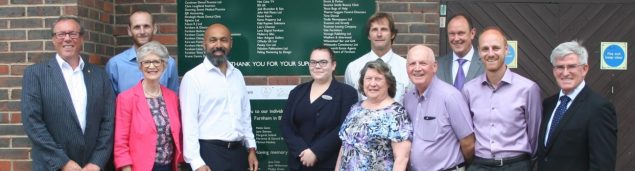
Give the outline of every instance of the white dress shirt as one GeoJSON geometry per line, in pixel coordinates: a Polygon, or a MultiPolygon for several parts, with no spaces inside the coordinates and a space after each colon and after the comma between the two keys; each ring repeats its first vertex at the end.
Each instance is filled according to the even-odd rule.
{"type": "Polygon", "coordinates": [[[60,67],[72,100],[73,106],[77,116],[82,132],[84,132],[86,127],[86,115],[87,95],[87,91],[84,80],[83,70],[84,66],[84,62],[80,56],[79,61],[79,65],[74,69],[56,53],[56,60],[60,67]]]}
{"type": "Polygon", "coordinates": [[[565,94],[561,89],[560,91],[557,102],[549,120],[546,128],[544,145],[546,146],[548,141],[551,126],[553,118],[555,114],[557,108],[560,104],[562,102],[558,99],[561,99],[559,98],[565,95],[569,97],[570,99],[569,103],[567,104],[566,109],[568,109],[574,101],[574,100],[584,87],[585,85],[585,81],[583,80],[580,85],[579,85],[569,94],[565,94]]]}
{"type": "Polygon", "coordinates": [[[184,159],[195,169],[207,164],[201,159],[199,139],[210,140],[235,141],[243,141],[244,145],[250,148],[256,148],[256,142],[252,131],[249,99],[247,95],[246,87],[242,73],[229,62],[227,62],[228,67],[225,75],[205,57],[203,62],[185,74],[182,80],[180,90],[180,100],[182,116],[184,151],[184,159]]]}
{"type": "MultiPolygon", "coordinates": [[[[406,69],[406,59],[396,54],[391,50],[381,57],[382,60],[390,66],[392,73],[396,79],[396,93],[393,99],[403,105],[403,96],[408,87],[413,87],[408,77],[406,69]]],[[[359,88],[359,80],[361,76],[360,72],[366,64],[368,62],[376,60],[380,58],[379,56],[372,51],[349,63],[346,69],[345,74],[345,83],[357,89],[359,88]]],[[[358,91],[359,102],[367,98],[358,91]]]]}
{"type": "MultiPolygon", "coordinates": [[[[466,60],[466,61],[462,66],[464,74],[464,76],[468,77],[467,76],[471,62],[473,56],[475,52],[473,46],[471,46],[471,48],[469,52],[462,58],[466,60]]],[[[458,61],[459,57],[456,53],[453,52],[452,69],[452,79],[454,84],[456,77],[456,76],[458,72],[458,68],[460,64],[458,61]]]]}

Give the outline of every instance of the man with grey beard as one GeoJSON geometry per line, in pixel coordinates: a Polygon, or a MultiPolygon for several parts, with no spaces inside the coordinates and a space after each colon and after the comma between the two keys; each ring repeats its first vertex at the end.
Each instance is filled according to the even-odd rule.
{"type": "Polygon", "coordinates": [[[230,63],[227,59],[232,46],[232,39],[230,31],[225,25],[217,23],[209,26],[205,32],[202,44],[205,56],[202,63],[186,73],[183,78],[180,89],[180,100],[182,115],[183,130],[184,158],[193,170],[199,171],[222,170],[257,170],[258,166],[256,155],[256,144],[251,124],[250,105],[243,76],[241,72],[230,63]]]}

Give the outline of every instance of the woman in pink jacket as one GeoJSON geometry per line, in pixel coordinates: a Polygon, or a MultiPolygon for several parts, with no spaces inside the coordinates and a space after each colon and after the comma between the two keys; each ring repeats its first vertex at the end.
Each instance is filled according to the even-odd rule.
{"type": "Polygon", "coordinates": [[[131,171],[176,171],[179,163],[183,161],[182,152],[182,138],[178,98],[175,92],[161,85],[159,81],[164,71],[169,56],[166,47],[156,41],[152,41],[142,46],[137,49],[137,59],[140,69],[143,74],[143,79],[135,86],[130,89],[125,91],[118,95],[116,103],[116,115],[114,145],[114,160],[115,166],[118,170],[131,171]]]}

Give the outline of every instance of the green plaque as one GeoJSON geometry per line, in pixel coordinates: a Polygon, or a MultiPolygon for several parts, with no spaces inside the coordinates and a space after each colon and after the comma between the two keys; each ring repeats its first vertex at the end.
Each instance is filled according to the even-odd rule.
{"type": "Polygon", "coordinates": [[[200,63],[203,59],[202,40],[204,32],[207,26],[213,23],[222,23],[229,27],[233,37],[233,47],[229,56],[229,60],[246,75],[308,75],[308,60],[311,49],[322,44],[329,46],[335,51],[338,64],[336,74],[343,74],[348,63],[370,51],[370,47],[365,30],[366,21],[375,11],[376,4],[374,0],[187,0],[178,2],[178,37],[179,51],[178,62],[179,74],[182,75],[200,63]]]}
{"type": "Polygon", "coordinates": [[[282,137],[282,136],[279,124],[281,119],[284,106],[286,102],[285,100],[251,100],[252,126],[256,141],[258,150],[259,170],[272,171],[281,171],[288,170],[287,161],[287,147],[282,137]]]}

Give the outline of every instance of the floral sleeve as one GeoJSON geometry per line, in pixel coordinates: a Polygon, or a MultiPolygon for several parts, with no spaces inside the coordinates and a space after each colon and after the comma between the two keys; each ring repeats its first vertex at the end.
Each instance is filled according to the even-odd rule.
{"type": "Polygon", "coordinates": [[[389,126],[389,132],[388,137],[391,141],[396,142],[401,142],[407,140],[411,140],[412,138],[413,127],[406,113],[406,111],[404,107],[400,105],[395,105],[395,107],[388,109],[390,110],[394,110],[386,113],[391,113],[391,115],[389,115],[390,119],[389,126]]]}

